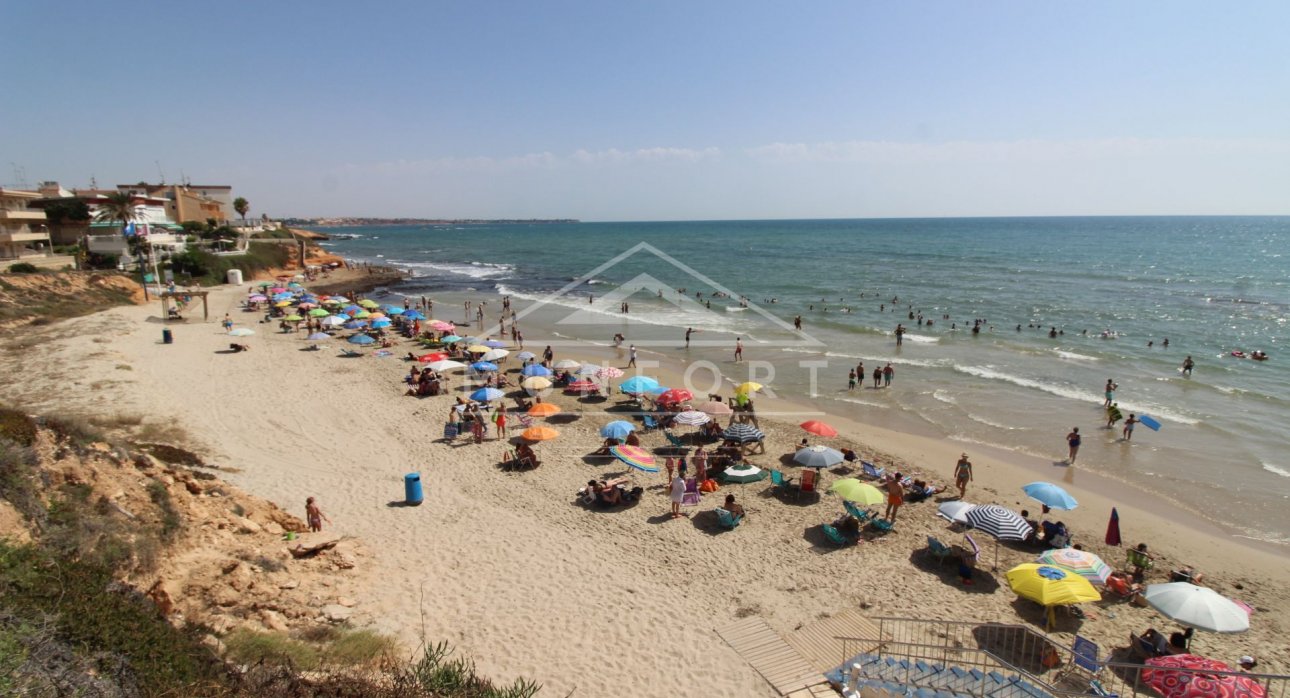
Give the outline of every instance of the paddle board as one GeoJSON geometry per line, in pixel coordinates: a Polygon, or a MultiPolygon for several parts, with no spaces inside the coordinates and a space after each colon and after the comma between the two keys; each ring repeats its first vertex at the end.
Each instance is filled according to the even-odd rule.
{"type": "Polygon", "coordinates": [[[1143,415],[1138,418],[1140,423],[1154,431],[1159,431],[1162,425],[1155,419],[1147,415],[1143,415]]]}

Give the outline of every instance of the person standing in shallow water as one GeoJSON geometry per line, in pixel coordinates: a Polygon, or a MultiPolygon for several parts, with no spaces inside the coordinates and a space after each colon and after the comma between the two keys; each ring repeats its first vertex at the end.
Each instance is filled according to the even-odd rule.
{"type": "Polygon", "coordinates": [[[743,359],[743,347],[741,339],[737,337],[736,342],[734,354],[734,358],[736,362],[741,362],[743,359]]]}
{"type": "Polygon", "coordinates": [[[1072,431],[1066,436],[1069,451],[1068,458],[1068,463],[1074,465],[1079,448],[1081,444],[1081,439],[1078,427],[1073,427],[1072,431]]]}

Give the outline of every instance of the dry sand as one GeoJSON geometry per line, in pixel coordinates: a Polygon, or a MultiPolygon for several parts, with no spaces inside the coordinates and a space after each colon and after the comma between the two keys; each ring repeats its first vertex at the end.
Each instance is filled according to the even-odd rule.
{"type": "MultiPolygon", "coordinates": [[[[43,328],[4,356],[11,376],[0,396],[31,411],[146,418],[141,430],[157,438],[183,438],[217,462],[240,469],[232,482],[301,515],[306,496],[316,496],[338,531],[360,537],[371,550],[379,583],[359,600],[355,621],[399,636],[407,645],[448,639],[494,679],[532,678],[545,685],[545,695],[774,695],[771,689],[712,630],[743,615],[759,614],[781,633],[857,605],[870,614],[1035,623],[1042,615],[1008,590],[1002,573],[1036,553],[1003,546],[997,572],[990,572],[993,543],[987,540],[976,586],[960,587],[951,563],[940,568],[923,553],[929,533],[950,544],[962,541],[936,514],[935,501],[905,505],[893,533],[838,550],[824,542],[818,526],[841,513],[840,502],[829,496],[796,502],[769,496],[770,482],[728,486],[750,513],[735,532],[717,533],[710,511],[720,500],[710,495],[689,517],[671,521],[661,476],[634,476],[647,490],[640,505],[620,511],[589,510],[573,503],[573,493],[590,478],[623,473],[617,465],[590,465],[582,459],[601,442],[596,430],[610,417],[580,412],[571,398],[555,397],[567,416],[550,420],[561,436],[536,448],[545,464],[533,471],[512,474],[496,468],[506,442],[444,444],[439,438],[452,397],[403,398],[404,342],[391,358],[338,358],[339,341],[318,352],[304,351],[303,334],[280,335],[236,309],[246,290],[222,287],[211,295],[212,322],[172,326],[177,342],[164,346],[153,306],[121,308],[43,328]],[[245,354],[221,354],[230,341],[216,322],[226,311],[256,331],[245,354]],[[421,471],[427,495],[421,507],[402,507],[404,473],[421,471]]],[[[967,501],[1039,509],[1019,492],[1022,484],[1038,479],[1063,480],[1082,506],[1062,515],[1081,543],[1122,567],[1125,554],[1101,544],[1110,507],[1119,506],[1125,543],[1148,542],[1164,556],[1148,581],[1160,582],[1170,566],[1189,562],[1207,573],[1206,584],[1256,607],[1250,633],[1197,636],[1196,651],[1230,662],[1253,653],[1270,672],[1289,669],[1287,564],[1283,554],[1260,550],[1186,518],[1162,502],[1072,469],[1027,461],[1011,453],[972,452],[976,473],[967,501]]],[[[828,418],[843,434],[828,445],[848,445],[884,464],[946,484],[962,446],[828,418]]],[[[1106,602],[1087,605],[1089,620],[1063,620],[1058,634],[1069,641],[1074,630],[1107,648],[1123,646],[1130,630],[1175,628],[1153,610],[1106,602]]],[[[767,454],[752,459],[763,466],[780,467],[803,433],[788,419],[761,425],[769,436],[767,454]]],[[[803,409],[788,403],[761,402],[761,413],[803,409]]],[[[649,434],[643,445],[663,446],[663,435],[649,434]]],[[[846,473],[825,472],[824,484],[846,473]]]]}

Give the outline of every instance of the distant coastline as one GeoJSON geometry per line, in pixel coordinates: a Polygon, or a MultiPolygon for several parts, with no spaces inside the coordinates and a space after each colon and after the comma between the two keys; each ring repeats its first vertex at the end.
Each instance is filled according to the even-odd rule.
{"type": "Polygon", "coordinates": [[[435,219],[401,218],[335,217],[333,218],[289,218],[281,220],[284,225],[291,226],[355,227],[364,226],[429,225],[520,225],[543,224],[571,224],[580,223],[579,219],[435,219]]]}

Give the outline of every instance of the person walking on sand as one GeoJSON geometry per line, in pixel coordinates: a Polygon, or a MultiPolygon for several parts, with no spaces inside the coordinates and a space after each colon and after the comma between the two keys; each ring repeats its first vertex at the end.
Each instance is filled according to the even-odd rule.
{"type": "Polygon", "coordinates": [[[1067,462],[1071,465],[1075,464],[1077,454],[1081,444],[1081,439],[1078,427],[1073,427],[1072,430],[1066,437],[1068,444],[1069,452],[1067,462]]]}
{"type": "Polygon", "coordinates": [[[627,365],[628,368],[633,368],[637,366],[637,349],[634,344],[629,346],[629,361],[627,365]]]}
{"type": "Polygon", "coordinates": [[[671,512],[671,518],[678,518],[682,516],[680,508],[685,492],[685,481],[682,474],[679,471],[671,481],[670,486],[671,512]]]}
{"type": "Polygon", "coordinates": [[[972,466],[966,453],[963,453],[956,465],[954,475],[956,487],[959,489],[961,499],[965,498],[966,489],[967,485],[973,478],[972,466]]]}
{"type": "Polygon", "coordinates": [[[894,373],[894,369],[889,361],[883,369],[884,387],[889,387],[894,373]]]}
{"type": "Polygon", "coordinates": [[[308,525],[311,532],[320,532],[322,529],[322,523],[325,519],[330,525],[331,520],[323,514],[318,506],[314,497],[310,496],[306,502],[306,512],[308,525]]]}
{"type": "Polygon", "coordinates": [[[1182,364],[1181,371],[1182,375],[1189,378],[1191,377],[1194,366],[1194,362],[1191,355],[1188,355],[1182,364]]]}
{"type": "Polygon", "coordinates": [[[1113,379],[1108,379],[1105,388],[1105,398],[1104,407],[1110,408],[1114,401],[1114,391],[1118,388],[1118,384],[1114,383],[1113,379]]]}
{"type": "Polygon", "coordinates": [[[1135,425],[1141,420],[1137,419],[1135,414],[1131,413],[1123,426],[1122,436],[1125,441],[1129,441],[1131,440],[1135,425]]]}
{"type": "Polygon", "coordinates": [[[742,343],[741,338],[737,337],[736,342],[734,356],[736,362],[741,362],[743,359],[743,347],[742,343]]]}

